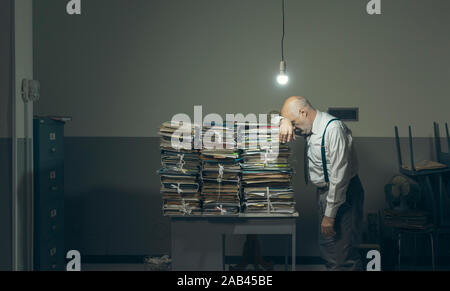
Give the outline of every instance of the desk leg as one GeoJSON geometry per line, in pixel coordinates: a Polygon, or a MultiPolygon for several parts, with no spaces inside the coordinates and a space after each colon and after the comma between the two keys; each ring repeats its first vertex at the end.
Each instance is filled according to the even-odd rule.
{"type": "Polygon", "coordinates": [[[222,234],[222,270],[225,271],[226,271],[225,266],[225,234],[222,234]]]}
{"type": "Polygon", "coordinates": [[[289,253],[290,241],[290,237],[288,236],[286,236],[285,245],[285,258],[284,267],[284,271],[287,271],[288,269],[288,259],[289,253]]]}
{"type": "Polygon", "coordinates": [[[444,198],[443,191],[444,187],[443,182],[443,176],[441,173],[439,176],[439,196],[438,200],[439,214],[439,220],[438,220],[440,224],[444,224],[444,198]]]}
{"type": "Polygon", "coordinates": [[[296,225],[294,222],[292,229],[292,271],[295,271],[296,265],[296,225]]]}

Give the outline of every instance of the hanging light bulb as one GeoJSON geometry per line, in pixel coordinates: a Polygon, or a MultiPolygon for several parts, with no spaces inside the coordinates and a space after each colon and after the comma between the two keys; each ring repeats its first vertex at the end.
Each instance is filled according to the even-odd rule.
{"type": "Polygon", "coordinates": [[[280,85],[284,85],[288,83],[289,79],[288,75],[286,73],[286,63],[285,61],[281,61],[280,64],[280,72],[278,76],[277,77],[277,81],[280,85]]]}
{"type": "Polygon", "coordinates": [[[284,59],[284,47],[285,27],[285,0],[282,0],[282,29],[281,50],[280,74],[277,76],[277,80],[278,84],[282,85],[286,85],[288,83],[289,79],[288,75],[286,73],[286,63],[284,59]]]}

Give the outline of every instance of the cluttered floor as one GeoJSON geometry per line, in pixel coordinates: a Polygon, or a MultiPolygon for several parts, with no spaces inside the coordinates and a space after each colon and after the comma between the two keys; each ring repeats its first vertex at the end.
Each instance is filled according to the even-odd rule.
{"type": "MultiPolygon", "coordinates": [[[[82,266],[84,271],[151,271],[146,264],[86,264],[82,266]]],[[[325,265],[296,265],[296,271],[326,271],[325,265]]],[[[432,270],[431,266],[402,266],[400,270],[406,271],[411,270],[418,271],[416,270],[430,271],[432,270]]],[[[450,266],[439,266],[435,269],[438,271],[450,271],[450,266]]],[[[285,271],[285,266],[283,265],[274,265],[274,271],[285,271]]],[[[247,270],[248,271],[253,271],[254,269],[251,264],[247,270]]],[[[230,265],[226,265],[226,269],[229,270],[230,265]]]]}
{"type": "MultiPolygon", "coordinates": [[[[82,266],[84,271],[150,271],[150,268],[145,264],[86,264],[82,266]]],[[[296,265],[296,271],[324,271],[326,270],[324,265],[296,265]]],[[[285,271],[285,266],[283,265],[274,265],[274,271],[285,271]]],[[[253,265],[250,265],[247,269],[247,271],[253,271],[255,270],[253,265]]],[[[229,270],[230,265],[226,265],[226,270],[229,270]]]]}

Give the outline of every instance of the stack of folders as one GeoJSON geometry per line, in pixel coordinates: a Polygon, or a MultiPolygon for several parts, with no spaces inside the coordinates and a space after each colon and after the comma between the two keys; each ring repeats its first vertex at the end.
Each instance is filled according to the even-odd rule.
{"type": "Polygon", "coordinates": [[[192,143],[192,129],[190,135],[181,135],[177,136],[178,125],[174,126],[169,122],[164,122],[159,130],[160,139],[161,161],[162,167],[159,171],[161,182],[161,190],[163,201],[163,215],[188,215],[201,214],[200,176],[201,162],[199,150],[195,150],[190,146],[179,146],[179,144],[173,142],[173,138],[188,143],[192,143]]]}
{"type": "Polygon", "coordinates": [[[244,213],[266,213],[291,214],[295,213],[294,191],[291,185],[291,179],[293,174],[293,170],[289,162],[291,154],[290,148],[284,144],[280,144],[278,140],[278,127],[274,127],[262,124],[260,124],[256,127],[247,127],[245,130],[245,139],[241,140],[241,145],[245,144],[245,148],[241,154],[242,163],[241,161],[243,194],[242,196],[244,213]]]}
{"type": "Polygon", "coordinates": [[[240,210],[240,164],[239,153],[236,146],[234,134],[225,138],[225,131],[226,127],[222,126],[213,126],[204,128],[203,140],[204,146],[210,141],[215,141],[216,148],[203,148],[201,152],[202,168],[202,183],[203,215],[231,215],[238,214],[240,210]],[[216,133],[214,138],[211,134],[216,133]],[[208,134],[210,136],[205,139],[208,134]],[[222,146],[216,147],[220,144],[222,146]]]}
{"type": "Polygon", "coordinates": [[[384,219],[385,225],[391,227],[396,228],[411,229],[420,230],[429,229],[433,227],[432,223],[429,222],[430,213],[425,211],[417,210],[401,211],[390,209],[384,209],[384,219]]]}

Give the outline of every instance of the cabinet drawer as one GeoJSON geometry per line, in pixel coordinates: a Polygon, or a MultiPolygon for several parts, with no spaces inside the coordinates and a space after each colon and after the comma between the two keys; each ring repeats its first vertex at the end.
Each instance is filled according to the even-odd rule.
{"type": "Polygon", "coordinates": [[[62,162],[52,168],[49,164],[40,168],[40,172],[36,176],[38,180],[36,184],[37,187],[36,190],[37,199],[40,201],[46,201],[53,200],[61,198],[62,200],[64,191],[63,187],[64,183],[64,177],[63,166],[62,162]]]}
{"type": "Polygon", "coordinates": [[[59,202],[55,201],[47,204],[41,203],[39,208],[40,210],[36,217],[37,217],[35,226],[36,230],[36,237],[39,242],[45,242],[50,240],[59,238],[63,238],[64,214],[64,208],[62,200],[59,202]]]}
{"type": "Polygon", "coordinates": [[[38,249],[38,254],[36,264],[36,268],[41,271],[63,270],[64,266],[64,253],[62,240],[56,240],[46,243],[40,243],[38,249]]]}
{"type": "Polygon", "coordinates": [[[47,125],[41,125],[37,127],[39,139],[35,141],[39,143],[38,146],[39,150],[37,154],[38,154],[41,161],[56,158],[62,158],[64,155],[64,135],[63,137],[64,131],[62,125],[53,126],[47,125]]]}

